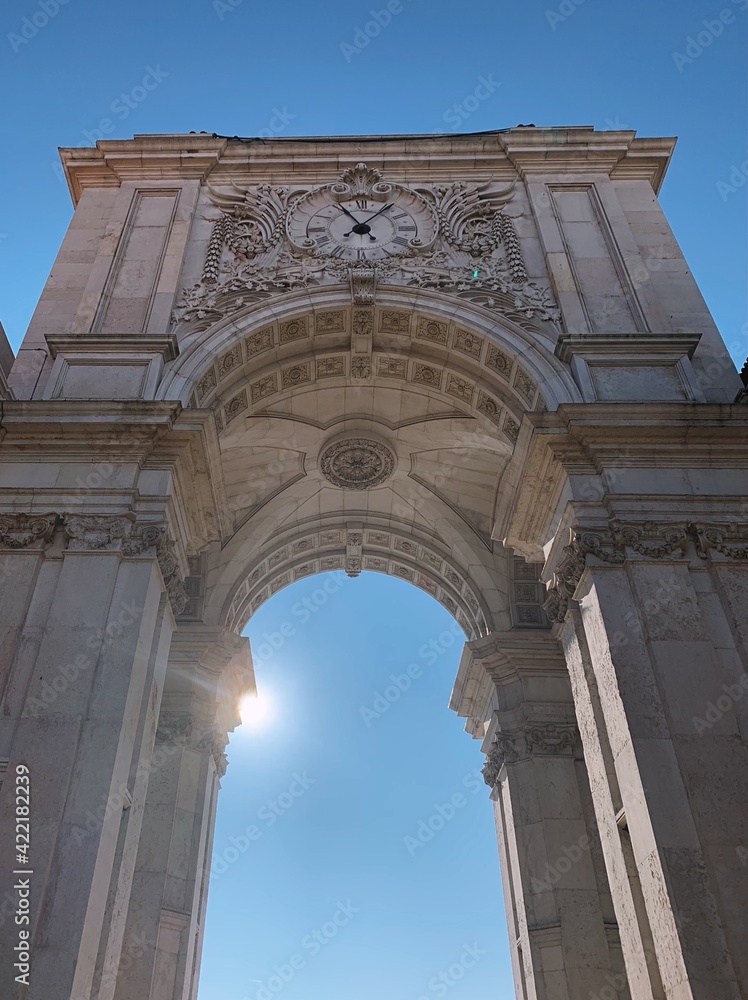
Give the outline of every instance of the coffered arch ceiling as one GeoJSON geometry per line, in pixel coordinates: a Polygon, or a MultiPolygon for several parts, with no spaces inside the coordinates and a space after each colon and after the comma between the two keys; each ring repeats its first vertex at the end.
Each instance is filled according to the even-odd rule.
{"type": "Polygon", "coordinates": [[[389,291],[366,309],[352,303],[350,289],[329,289],[253,308],[230,322],[185,339],[180,358],[161,386],[165,399],[178,392],[189,405],[213,410],[229,530],[219,550],[206,556],[205,600],[206,618],[240,629],[260,604],[283,586],[313,573],[345,568],[352,576],[363,570],[385,571],[419,585],[448,608],[471,638],[494,628],[544,624],[533,575],[523,583],[524,606],[517,606],[512,557],[492,537],[498,484],[513,450],[524,411],[554,407],[563,399],[576,399],[575,388],[547,342],[510,323],[502,324],[440,294],[389,291]]]}

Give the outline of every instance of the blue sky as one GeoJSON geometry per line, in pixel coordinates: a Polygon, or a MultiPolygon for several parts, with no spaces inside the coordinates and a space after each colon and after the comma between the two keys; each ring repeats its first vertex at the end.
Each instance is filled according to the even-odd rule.
{"type": "MultiPolygon", "coordinates": [[[[474,0],[470,5],[438,0],[392,0],[390,22],[377,33],[371,12],[386,10],[387,0],[299,0],[260,4],[252,0],[130,0],[12,0],[0,13],[5,150],[0,223],[0,319],[17,349],[73,210],[58,167],[57,147],[146,133],[206,131],[229,135],[298,135],[475,131],[525,124],[635,128],[640,135],[678,135],[679,143],[661,195],[663,206],[729,347],[740,363],[746,355],[745,269],[746,150],[744,77],[746,0],[689,0],[659,6],[639,0],[474,0]]],[[[200,1000],[256,1000],[261,984],[298,954],[303,962],[280,992],[284,1000],[365,1000],[512,996],[491,812],[484,788],[475,782],[481,754],[446,707],[459,656],[459,640],[427,665],[418,649],[452,627],[444,609],[404,583],[367,574],[344,583],[306,623],[293,611],[297,601],[316,592],[321,580],[307,580],[275,596],[253,619],[249,631],[258,648],[286,621],[297,629],[273,657],[259,657],[258,684],[275,700],[275,716],[263,729],[234,735],[215,840],[218,857],[252,826],[259,834],[213,883],[200,1000]],[[423,675],[368,727],[359,712],[413,662],[424,667],[423,675]],[[433,840],[409,851],[407,841],[457,794],[461,803],[433,840]],[[465,975],[442,992],[432,976],[462,962],[465,975]],[[337,934],[320,945],[311,934],[338,918],[337,934]]]]}
{"type": "Polygon", "coordinates": [[[444,608],[408,583],[368,572],[352,580],[340,572],[303,580],[276,595],[253,618],[248,629],[255,654],[259,693],[273,706],[264,727],[237,729],[229,748],[230,765],[221,791],[200,1000],[267,1000],[259,989],[297,954],[305,962],[282,989],[283,1000],[371,1000],[441,996],[428,983],[443,970],[453,984],[435,982],[455,1000],[482,995],[509,998],[511,980],[492,807],[480,771],[483,761],[478,745],[464,731],[464,722],[446,708],[465,637],[444,608]],[[473,951],[460,971],[466,948],[473,951]]]}
{"type": "Polygon", "coordinates": [[[391,22],[363,47],[371,10],[387,9],[387,0],[282,0],[261,4],[251,0],[131,0],[126,4],[102,0],[13,0],[2,9],[0,80],[5,94],[2,214],[0,218],[0,317],[14,346],[18,346],[71,215],[70,199],[57,167],[57,146],[90,144],[90,137],[128,138],[135,133],[206,131],[229,135],[295,135],[474,131],[531,123],[542,125],[590,124],[600,128],[634,128],[642,135],[678,135],[679,144],[662,193],[663,206],[734,357],[746,356],[745,247],[746,164],[745,29],[747,0],[688,0],[659,6],[639,0],[474,0],[470,5],[440,0],[395,0],[391,22]],[[457,110],[475,91],[481,76],[497,85],[471,114],[457,110]]]}

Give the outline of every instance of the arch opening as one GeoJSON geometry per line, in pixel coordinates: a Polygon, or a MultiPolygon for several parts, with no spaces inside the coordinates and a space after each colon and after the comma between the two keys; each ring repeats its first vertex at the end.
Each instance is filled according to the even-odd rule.
{"type": "Polygon", "coordinates": [[[259,691],[273,696],[275,717],[264,729],[238,730],[228,747],[231,765],[223,781],[216,830],[201,989],[219,985],[230,994],[257,1000],[273,987],[276,966],[290,965],[294,954],[311,960],[298,968],[298,985],[313,994],[346,995],[359,981],[357,995],[391,993],[418,996],[428,992],[428,980],[459,961],[466,945],[478,944],[482,960],[463,971],[473,990],[496,989],[497,980],[511,989],[511,971],[500,891],[476,900],[464,885],[480,884],[492,867],[498,877],[494,828],[475,744],[464,738],[463,723],[446,706],[465,638],[445,608],[405,582],[364,571],[357,581],[341,575],[325,599],[313,597],[324,575],[303,579],[274,595],[249,623],[259,691]],[[323,925],[334,920],[339,902],[351,904],[350,919],[338,916],[338,931],[327,939],[323,925]],[[321,945],[315,956],[303,942],[308,934],[321,945]],[[226,979],[225,951],[238,950],[226,979]],[[230,914],[242,911],[240,934],[230,914]],[[250,892],[253,906],[242,904],[250,892]]]}

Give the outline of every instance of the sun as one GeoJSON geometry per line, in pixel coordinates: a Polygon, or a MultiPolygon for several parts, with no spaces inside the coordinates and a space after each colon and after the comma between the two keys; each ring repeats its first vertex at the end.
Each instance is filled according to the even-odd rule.
{"type": "Polygon", "coordinates": [[[258,729],[266,725],[272,716],[272,705],[267,695],[259,696],[257,693],[244,697],[240,704],[240,713],[242,725],[252,729],[258,729]]]}

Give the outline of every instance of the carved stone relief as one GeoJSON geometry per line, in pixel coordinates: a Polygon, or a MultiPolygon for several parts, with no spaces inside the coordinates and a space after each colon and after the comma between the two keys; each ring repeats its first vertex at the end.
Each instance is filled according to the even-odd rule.
{"type": "Polygon", "coordinates": [[[512,764],[538,756],[556,756],[562,754],[572,754],[579,741],[579,732],[575,726],[563,725],[552,723],[533,723],[520,729],[496,733],[486,756],[486,762],[482,770],[485,782],[492,789],[497,782],[502,768],[505,764],[512,764]]]}
{"type": "Polygon", "coordinates": [[[390,449],[380,442],[365,438],[347,438],[331,444],[324,448],[320,456],[320,470],[328,481],[342,489],[365,490],[380,485],[390,477],[395,468],[395,458],[390,449]]]}
{"type": "MultiPolygon", "coordinates": [[[[267,185],[245,190],[234,184],[210,191],[213,209],[221,213],[215,221],[200,282],[183,292],[173,319],[200,330],[262,298],[324,284],[349,284],[354,304],[366,306],[373,304],[377,284],[394,284],[437,289],[472,300],[529,328],[560,318],[548,282],[541,283],[528,277],[521,249],[508,208],[513,194],[513,184],[499,188],[489,183],[479,185],[462,183],[411,188],[385,180],[379,172],[361,164],[342,173],[337,181],[315,188],[300,189],[267,185]],[[384,203],[404,198],[408,205],[416,206],[428,235],[402,241],[403,246],[375,261],[341,259],[311,238],[299,239],[290,223],[306,204],[325,197],[333,203],[352,196],[353,191],[384,203]]],[[[442,337],[434,323],[423,336],[442,337]]]]}
{"type": "Polygon", "coordinates": [[[715,552],[730,560],[748,561],[748,524],[709,524],[694,522],[649,522],[624,523],[613,519],[608,530],[572,530],[570,542],[564,549],[551,581],[544,607],[551,622],[563,622],[590,555],[610,564],[623,564],[628,557],[627,551],[647,559],[686,558],[690,549],[699,559],[707,559],[715,552]]]}

